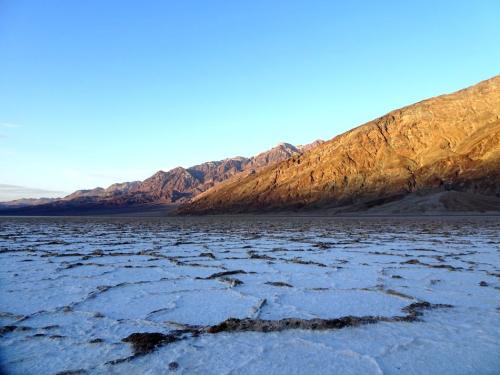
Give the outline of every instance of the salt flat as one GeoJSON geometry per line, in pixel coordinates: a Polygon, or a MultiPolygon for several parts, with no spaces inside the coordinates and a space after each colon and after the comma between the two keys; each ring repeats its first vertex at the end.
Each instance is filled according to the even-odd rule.
{"type": "Polygon", "coordinates": [[[78,374],[166,374],[306,374],[404,374],[498,374],[500,370],[500,218],[380,218],[206,217],[194,218],[0,218],[0,361],[3,372],[10,374],[53,374],[64,372],[78,374]]]}

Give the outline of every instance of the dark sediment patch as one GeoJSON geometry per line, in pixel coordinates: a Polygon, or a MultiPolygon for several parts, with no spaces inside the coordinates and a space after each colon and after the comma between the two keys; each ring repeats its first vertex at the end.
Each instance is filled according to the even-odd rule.
{"type": "Polygon", "coordinates": [[[0,317],[12,318],[13,319],[17,320],[22,318],[24,316],[16,314],[15,314],[8,312],[0,311],[0,317]]]}
{"type": "Polygon", "coordinates": [[[214,334],[222,332],[245,332],[249,331],[258,332],[277,332],[292,329],[317,330],[326,330],[339,329],[367,324],[371,324],[376,323],[386,318],[371,316],[358,317],[350,316],[334,319],[315,319],[307,320],[295,318],[288,318],[280,320],[244,319],[237,319],[231,318],[217,325],[206,328],[206,333],[214,334]]]}
{"type": "Polygon", "coordinates": [[[262,254],[260,254],[254,251],[249,251],[247,254],[249,255],[249,259],[253,259],[270,260],[275,260],[277,259],[270,256],[262,254]]]}
{"type": "Polygon", "coordinates": [[[233,271],[227,271],[216,273],[204,278],[196,278],[199,279],[207,279],[205,280],[215,279],[223,277],[228,276],[239,274],[247,274],[247,272],[243,270],[235,270],[233,271]]]}
{"type": "Polygon", "coordinates": [[[8,333],[15,331],[18,328],[15,326],[4,326],[0,328],[0,336],[2,336],[8,333]]]}
{"type": "Polygon", "coordinates": [[[424,264],[422,263],[417,259],[413,259],[403,262],[400,263],[402,264],[413,264],[411,265],[418,264],[424,264]]]}
{"type": "Polygon", "coordinates": [[[61,327],[58,325],[50,325],[42,327],[42,329],[47,330],[55,329],[61,327]]]}
{"type": "Polygon", "coordinates": [[[329,249],[335,245],[334,243],[319,242],[319,243],[314,244],[313,247],[324,250],[329,249]]]}
{"type": "Polygon", "coordinates": [[[464,268],[460,267],[456,267],[446,264],[432,264],[420,262],[418,259],[410,259],[410,260],[403,262],[399,263],[404,265],[408,264],[413,265],[419,265],[424,266],[429,268],[444,269],[448,269],[449,271],[453,271],[464,270],[464,268]]]}
{"type": "Polygon", "coordinates": [[[233,287],[244,284],[243,281],[240,280],[236,278],[225,277],[221,277],[217,279],[220,281],[228,284],[232,287],[233,287]]]}
{"type": "Polygon", "coordinates": [[[56,375],[83,375],[88,373],[86,370],[82,369],[77,369],[79,370],[74,370],[62,371],[55,374],[56,375]]]}
{"type": "Polygon", "coordinates": [[[168,366],[168,367],[170,371],[174,371],[178,370],[179,366],[180,365],[176,362],[170,362],[168,366]]]}
{"type": "Polygon", "coordinates": [[[8,325],[6,326],[0,327],[0,336],[2,336],[8,333],[14,332],[15,331],[30,331],[34,329],[32,327],[24,326],[8,325]]]}
{"type": "Polygon", "coordinates": [[[209,252],[204,252],[199,254],[199,257],[205,257],[213,259],[215,259],[215,257],[213,253],[209,252]]]}
{"type": "Polygon", "coordinates": [[[287,287],[292,288],[293,286],[285,282],[278,281],[276,282],[266,282],[265,284],[277,287],[287,287]]]}
{"type": "Polygon", "coordinates": [[[422,301],[413,303],[401,309],[406,315],[389,317],[379,316],[348,316],[331,319],[327,319],[317,318],[313,319],[287,318],[279,320],[269,320],[249,318],[242,319],[230,318],[218,324],[210,326],[203,326],[189,327],[183,330],[172,331],[168,334],[158,333],[133,333],[121,341],[132,344],[134,354],[130,357],[114,360],[107,363],[109,364],[116,364],[128,361],[138,356],[146,355],[159,347],[192,337],[196,337],[202,334],[216,334],[226,332],[278,332],[286,330],[297,329],[317,331],[342,329],[349,327],[354,327],[382,322],[412,322],[419,321],[422,315],[424,310],[428,310],[440,308],[450,308],[454,306],[443,304],[432,304],[428,302],[422,301]]]}
{"type": "Polygon", "coordinates": [[[421,302],[416,302],[409,305],[403,308],[402,311],[408,314],[409,315],[406,316],[411,318],[415,317],[415,318],[423,315],[423,310],[427,310],[441,308],[451,308],[454,306],[447,304],[432,304],[428,302],[424,301],[419,301],[421,302]]]}
{"type": "Polygon", "coordinates": [[[133,333],[121,341],[132,344],[135,356],[142,355],[152,352],[157,346],[169,344],[181,340],[186,331],[174,331],[168,334],[156,333],[133,333]]]}
{"type": "Polygon", "coordinates": [[[97,263],[88,263],[76,262],[78,263],[73,263],[69,264],[62,268],[66,270],[78,267],[87,266],[106,267],[108,265],[97,263]]]}
{"type": "Polygon", "coordinates": [[[284,259],[283,259],[284,261],[293,263],[297,264],[306,265],[314,265],[320,267],[327,267],[325,264],[313,261],[308,260],[304,260],[300,258],[296,257],[290,260],[284,259]]]}

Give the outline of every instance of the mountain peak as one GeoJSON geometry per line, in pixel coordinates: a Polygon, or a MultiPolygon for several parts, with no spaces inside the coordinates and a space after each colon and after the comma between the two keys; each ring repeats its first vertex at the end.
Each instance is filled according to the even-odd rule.
{"type": "Polygon", "coordinates": [[[325,141],[320,139],[317,139],[311,143],[303,145],[298,145],[297,148],[298,149],[302,152],[305,152],[310,150],[324,143],[325,143],[325,141]]]}
{"type": "Polygon", "coordinates": [[[297,149],[296,146],[293,145],[289,143],[285,142],[281,142],[279,143],[274,147],[276,148],[280,148],[293,149],[297,149]]]}

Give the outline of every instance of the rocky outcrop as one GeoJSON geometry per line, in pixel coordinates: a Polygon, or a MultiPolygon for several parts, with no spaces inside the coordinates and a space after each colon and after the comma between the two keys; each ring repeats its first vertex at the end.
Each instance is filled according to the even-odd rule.
{"type": "Polygon", "coordinates": [[[352,206],[360,210],[399,200],[409,194],[426,195],[447,191],[455,191],[488,196],[500,199],[500,75],[464,90],[430,99],[391,112],[280,163],[243,178],[233,178],[196,197],[190,204],[182,208],[180,212],[192,214],[239,212],[254,212],[297,209],[330,209],[352,206]]]}

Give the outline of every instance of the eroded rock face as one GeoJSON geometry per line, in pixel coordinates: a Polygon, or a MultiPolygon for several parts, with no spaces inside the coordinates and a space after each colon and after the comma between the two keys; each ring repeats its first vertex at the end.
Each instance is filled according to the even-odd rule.
{"type": "Polygon", "coordinates": [[[200,195],[190,205],[181,209],[182,213],[196,213],[246,212],[277,209],[322,208],[361,204],[359,210],[401,199],[409,194],[425,194],[447,191],[457,191],[483,195],[500,197],[500,75],[458,92],[429,99],[392,112],[321,144],[308,152],[294,156],[271,168],[267,168],[241,179],[231,179],[200,195]]]}

